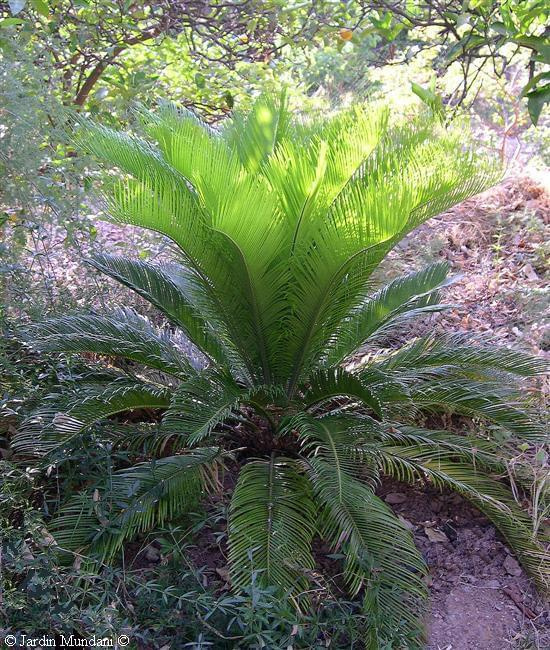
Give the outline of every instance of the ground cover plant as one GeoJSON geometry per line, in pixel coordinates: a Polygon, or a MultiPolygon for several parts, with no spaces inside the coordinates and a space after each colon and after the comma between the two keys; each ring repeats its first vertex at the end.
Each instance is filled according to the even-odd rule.
{"type": "Polygon", "coordinates": [[[442,310],[441,295],[448,281],[446,264],[439,262],[375,288],[372,273],[404,236],[427,219],[494,184],[501,173],[468,149],[462,132],[445,129],[428,114],[395,124],[385,109],[358,106],[330,117],[308,121],[293,119],[282,97],[261,97],[248,115],[238,115],[217,131],[170,104],[142,115],[146,138],[122,133],[78,119],[75,132],[76,145],[107,163],[103,192],[106,208],[114,219],[160,232],[174,241],[174,262],[163,266],[104,254],[89,263],[138,293],[161,311],[171,325],[161,330],[131,309],[63,317],[33,325],[26,334],[30,345],[37,351],[86,353],[119,360],[85,376],[69,395],[58,396],[28,420],[13,439],[17,454],[42,456],[45,463],[64,464],[77,447],[101,442],[123,451],[120,466],[92,473],[76,495],[68,491],[48,527],[58,549],[72,559],[75,553],[103,562],[114,559],[126,541],[195,509],[205,492],[217,484],[225,466],[235,475],[227,528],[231,588],[238,594],[253,581],[289,595],[298,611],[308,611],[308,592],[315,575],[315,542],[322,538],[342,563],[343,589],[360,600],[368,625],[365,647],[421,647],[425,565],[406,527],[374,492],[382,474],[413,483],[420,479],[455,490],[469,499],[494,522],[533,578],[543,587],[549,577],[543,549],[508,487],[494,477],[506,471],[506,456],[519,441],[528,444],[544,441],[544,430],[529,413],[513,378],[543,373],[543,362],[518,352],[484,345],[460,335],[422,337],[392,351],[384,347],[385,336],[408,319],[442,310]],[[419,424],[419,415],[443,413],[468,415],[477,422],[477,433],[462,435],[419,424]],[[361,348],[361,363],[352,363],[361,348]]]}

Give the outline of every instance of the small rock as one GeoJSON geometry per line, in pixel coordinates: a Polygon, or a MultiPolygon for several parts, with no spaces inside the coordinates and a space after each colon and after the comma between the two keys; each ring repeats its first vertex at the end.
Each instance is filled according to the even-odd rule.
{"type": "Polygon", "coordinates": [[[504,560],[503,565],[509,575],[516,577],[522,575],[522,570],[519,564],[512,556],[508,555],[504,560]]]}
{"type": "Polygon", "coordinates": [[[145,553],[145,558],[150,562],[158,562],[160,559],[160,552],[158,549],[151,545],[150,545],[146,548],[145,553]]]}
{"type": "Polygon", "coordinates": [[[501,585],[499,581],[495,579],[490,579],[485,582],[483,586],[489,589],[500,589],[501,585]]]}
{"type": "Polygon", "coordinates": [[[394,505],[399,504],[405,502],[407,498],[405,494],[399,493],[388,493],[385,497],[385,499],[386,503],[394,505]]]}
{"type": "Polygon", "coordinates": [[[230,575],[228,569],[224,568],[216,568],[215,570],[218,575],[227,583],[230,583],[230,575]]]}
{"type": "Polygon", "coordinates": [[[29,561],[34,559],[34,556],[26,542],[23,542],[22,546],[21,547],[21,558],[24,560],[29,561]]]}
{"type": "Polygon", "coordinates": [[[456,530],[450,523],[446,522],[441,526],[441,530],[447,535],[448,539],[452,542],[456,540],[458,536],[456,530]]]}
{"type": "Polygon", "coordinates": [[[57,543],[53,536],[44,528],[42,528],[41,532],[42,532],[43,536],[42,540],[40,542],[41,546],[52,546],[57,544],[57,543]]]}

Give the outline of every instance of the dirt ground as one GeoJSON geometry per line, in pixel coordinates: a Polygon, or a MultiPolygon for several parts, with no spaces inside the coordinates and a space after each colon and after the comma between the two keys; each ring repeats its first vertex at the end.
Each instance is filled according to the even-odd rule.
{"type": "Polygon", "coordinates": [[[428,581],[431,597],[431,610],[428,623],[429,633],[428,650],[500,650],[519,648],[550,648],[550,612],[489,521],[459,495],[422,487],[414,488],[394,482],[385,482],[381,491],[382,496],[412,531],[417,545],[424,555],[430,570],[428,581]]]}

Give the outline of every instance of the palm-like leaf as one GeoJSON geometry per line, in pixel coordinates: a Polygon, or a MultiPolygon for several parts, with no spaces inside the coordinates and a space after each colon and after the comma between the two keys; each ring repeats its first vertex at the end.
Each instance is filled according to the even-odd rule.
{"type": "Polygon", "coordinates": [[[546,365],[543,360],[512,349],[483,345],[472,345],[472,338],[461,334],[455,334],[450,336],[441,335],[436,338],[432,335],[418,339],[410,344],[392,353],[385,359],[376,364],[381,369],[404,371],[411,371],[411,375],[416,371],[426,370],[435,373],[442,369],[445,374],[454,369],[459,370],[470,374],[499,372],[504,373],[510,373],[521,376],[531,376],[545,373],[546,365]]]}
{"type": "Polygon", "coordinates": [[[365,587],[373,600],[371,607],[387,630],[380,630],[382,638],[393,625],[402,631],[418,629],[419,623],[420,602],[426,591],[422,579],[426,571],[423,559],[415,546],[410,533],[391,511],[372,491],[368,486],[352,478],[344,471],[318,458],[310,458],[308,462],[308,474],[313,485],[315,497],[322,509],[322,534],[336,550],[342,549],[345,555],[344,569],[346,581],[352,593],[357,593],[361,587],[365,587]]]}
{"type": "Polygon", "coordinates": [[[243,469],[231,500],[229,520],[229,556],[232,569],[232,582],[238,587],[250,584],[253,571],[261,571],[260,579],[266,584],[276,584],[296,594],[307,587],[306,574],[315,566],[310,548],[315,528],[315,509],[309,485],[292,460],[272,455],[270,459],[253,461],[247,464],[243,469]]]}
{"type": "Polygon", "coordinates": [[[71,400],[62,399],[55,409],[52,405],[35,413],[23,423],[14,439],[13,446],[18,453],[44,455],[57,449],[69,447],[71,442],[95,423],[120,413],[143,409],[158,409],[165,410],[171,405],[171,393],[167,388],[141,383],[122,381],[116,381],[108,385],[94,386],[86,390],[85,394],[71,400]]]}
{"type": "Polygon", "coordinates": [[[436,263],[420,271],[397,278],[374,294],[347,319],[342,323],[335,341],[331,346],[327,361],[330,364],[339,363],[352,354],[368,339],[373,340],[373,333],[382,331],[386,332],[390,326],[401,323],[404,319],[431,311],[441,309],[439,302],[441,288],[447,284],[448,265],[444,263],[436,263]]]}
{"type": "Polygon", "coordinates": [[[74,497],[62,508],[52,523],[52,529],[57,545],[64,551],[90,551],[102,560],[112,557],[126,539],[135,535],[137,531],[145,531],[162,524],[165,520],[180,516],[197,505],[200,497],[204,490],[203,470],[221,459],[220,449],[216,448],[196,448],[185,454],[164,458],[151,462],[141,463],[127,469],[119,470],[109,477],[109,481],[74,497]]]}
{"type": "Polygon", "coordinates": [[[427,411],[433,410],[437,412],[445,409],[466,415],[479,416],[501,426],[521,439],[531,440],[535,442],[544,442],[547,438],[545,427],[537,422],[524,411],[519,408],[522,404],[513,401],[516,394],[508,387],[474,381],[463,378],[458,379],[450,378],[425,381],[411,389],[410,400],[419,407],[427,411]]]}
{"type": "Polygon", "coordinates": [[[166,435],[171,433],[185,441],[186,446],[194,446],[209,436],[216,426],[229,418],[233,411],[237,411],[240,399],[244,397],[245,391],[237,385],[229,375],[207,371],[185,382],[175,391],[172,401],[163,422],[163,433],[166,435]]]}
{"type": "Polygon", "coordinates": [[[180,378],[186,378],[195,371],[191,362],[183,350],[178,349],[178,342],[167,332],[157,331],[148,320],[129,309],[121,310],[110,316],[80,315],[52,319],[31,327],[29,333],[34,348],[39,351],[62,352],[89,352],[113,357],[118,356],[180,378]]]}
{"type": "MultiPolygon", "coordinates": [[[[340,367],[324,370],[319,370],[311,375],[309,384],[303,393],[303,401],[306,407],[310,408],[337,397],[345,396],[356,399],[379,416],[382,416],[382,406],[376,392],[376,388],[363,377],[352,374],[340,367]]],[[[379,381],[384,380],[384,376],[380,372],[380,377],[375,377],[379,381]]]]}
{"type": "Polygon", "coordinates": [[[223,363],[227,359],[215,333],[210,331],[193,300],[193,279],[179,266],[156,266],[146,262],[105,255],[98,255],[88,262],[99,270],[127,286],[163,312],[170,322],[181,328],[200,351],[216,362],[223,363]]]}

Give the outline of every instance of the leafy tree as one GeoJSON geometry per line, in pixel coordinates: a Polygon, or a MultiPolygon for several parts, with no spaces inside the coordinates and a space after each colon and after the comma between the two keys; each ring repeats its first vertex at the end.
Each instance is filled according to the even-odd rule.
{"type": "Polygon", "coordinates": [[[519,352],[476,344],[462,335],[421,337],[394,351],[383,347],[389,333],[407,320],[444,309],[439,297],[447,281],[447,264],[437,263],[373,290],[372,271],[407,233],[434,215],[496,183],[498,172],[464,146],[464,133],[445,130],[427,116],[393,125],[386,110],[360,107],[310,122],[293,119],[283,97],[261,96],[248,115],[239,115],[218,131],[171,104],[142,114],[148,140],[77,119],[76,142],[118,173],[106,175],[103,190],[107,209],[116,220],[161,232],[175,243],[175,262],[164,266],[108,255],[97,256],[89,263],[157,306],[172,326],[161,330],[131,309],[60,317],[31,326],[28,338],[36,350],[92,354],[125,360],[123,365],[86,378],[76,393],[53,400],[23,426],[13,445],[18,453],[44,456],[48,464],[64,461],[88,436],[127,449],[136,462],[104,476],[90,477],[80,493],[68,495],[50,525],[60,550],[111,559],[127,540],[193,508],[224,466],[233,465],[238,474],[229,509],[228,539],[231,582],[235,590],[245,589],[257,571],[262,585],[274,585],[292,595],[298,608],[307,608],[307,589],[316,564],[311,545],[318,535],[343,558],[343,577],[351,595],[360,595],[371,622],[367,647],[376,648],[396,637],[409,647],[420,647],[425,565],[408,530],[374,491],[382,475],[449,487],[468,498],[496,524],[512,549],[541,585],[549,571],[529,518],[497,476],[506,473],[506,456],[518,439],[530,444],[543,439],[543,430],[523,409],[513,378],[541,374],[545,364],[519,352]],[[420,415],[450,412],[476,418],[478,433],[459,434],[422,425],[420,415]]]}
{"type": "MultiPolygon", "coordinates": [[[[348,38],[359,45],[364,39],[376,34],[380,44],[370,49],[370,63],[377,66],[409,61],[423,51],[431,50],[436,52],[434,67],[440,77],[453,66],[459,66],[462,78],[455,90],[446,98],[446,103],[456,107],[462,105],[471,95],[480,74],[489,68],[496,77],[503,77],[510,67],[518,61],[527,64],[528,78],[521,92],[522,97],[526,97],[532,122],[536,125],[544,105],[550,102],[550,78],[549,5],[543,0],[450,0],[442,2],[435,0],[357,0],[357,12],[364,15],[348,38]]],[[[423,99],[433,100],[426,89],[417,89],[423,99]]]]}
{"type": "MultiPolygon", "coordinates": [[[[0,3],[0,48],[10,49],[9,32],[3,31],[9,28],[15,29],[20,38],[35,48],[37,38],[45,47],[36,47],[36,65],[47,69],[51,62],[59,77],[58,89],[67,103],[83,106],[106,71],[124,67],[124,57],[132,48],[144,44],[157,49],[165,40],[169,41],[179,37],[180,50],[195,64],[220,64],[232,70],[239,61],[255,62],[268,60],[276,56],[283,46],[298,40],[305,42],[318,30],[320,14],[310,2],[287,6],[283,2],[250,0],[234,3],[218,0],[195,0],[175,3],[168,0],[150,0],[139,3],[127,0],[59,0],[52,2],[46,0],[13,0],[0,3]]],[[[225,89],[225,109],[230,108],[232,103],[230,89],[225,89]]],[[[143,73],[138,80],[143,84],[148,80],[143,73]]],[[[329,9],[322,2],[321,13],[329,9]]],[[[202,86],[199,76],[196,85],[202,86]]]]}
{"type": "Polygon", "coordinates": [[[254,64],[254,75],[263,75],[262,67],[283,60],[307,84],[322,72],[324,58],[333,56],[332,49],[346,50],[339,74],[342,85],[355,85],[357,71],[409,62],[426,50],[435,53],[433,64],[438,77],[460,68],[461,81],[444,99],[446,104],[456,108],[476,95],[480,75],[490,69],[492,75],[502,78],[515,63],[528,66],[528,75],[521,92],[526,97],[532,122],[536,124],[549,96],[548,6],[544,0],[409,0],[357,0],[335,3],[331,0],[311,0],[290,2],[247,0],[232,4],[219,0],[197,0],[181,3],[159,0],[136,3],[131,0],[12,0],[0,3],[0,49],[9,50],[13,31],[35,53],[35,64],[42,69],[66,102],[88,107],[93,97],[117,91],[126,99],[140,93],[144,97],[160,75],[167,59],[176,59],[185,82],[183,102],[202,112],[218,116],[232,107],[239,85],[234,73],[241,63],[254,64]],[[304,64],[303,55],[319,59],[313,66],[304,64]],[[169,55],[176,48],[176,57],[169,55]],[[56,73],[52,78],[50,65],[56,73]]]}

